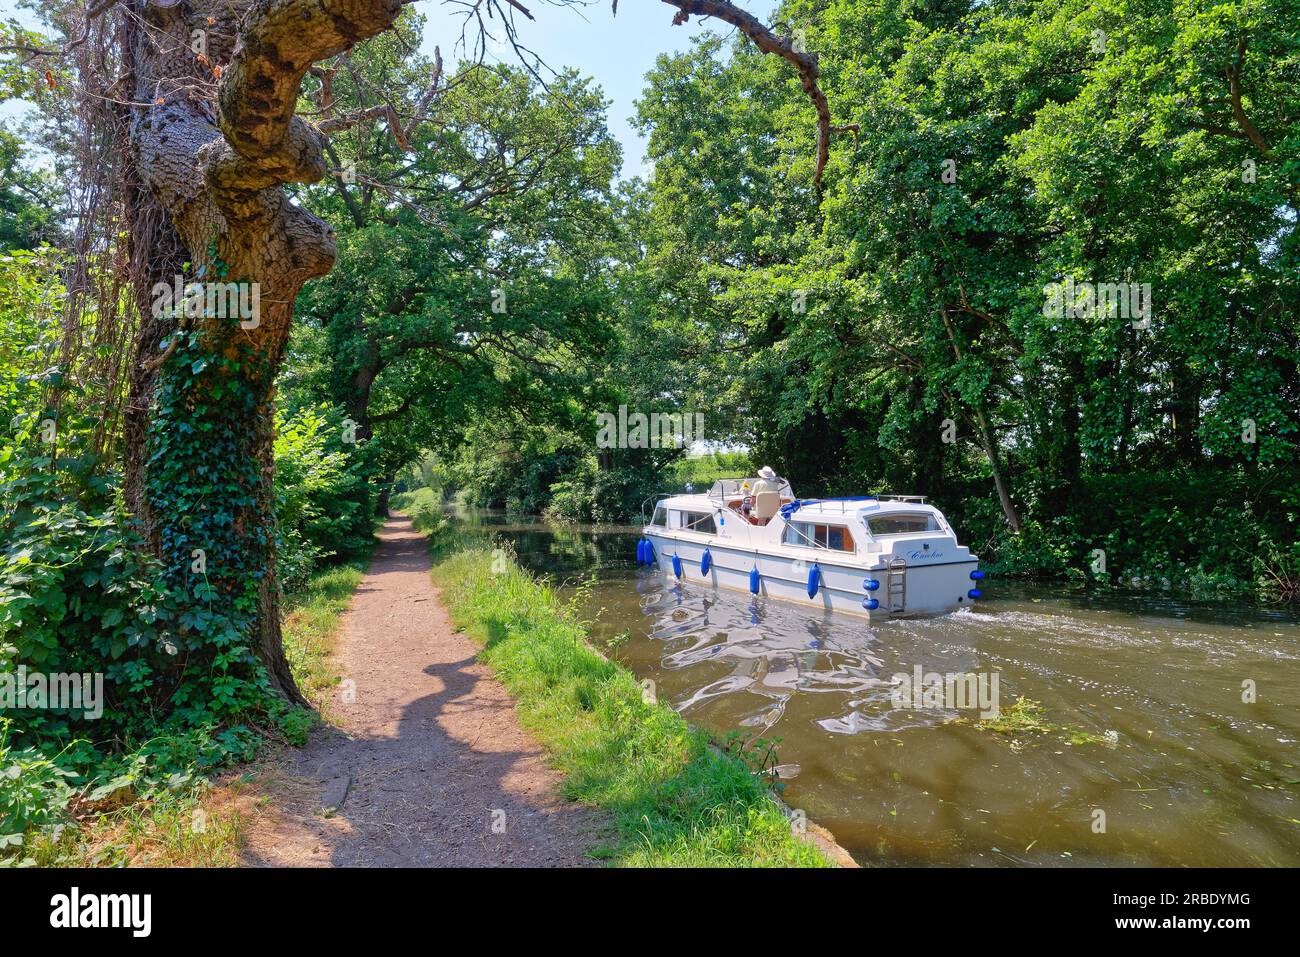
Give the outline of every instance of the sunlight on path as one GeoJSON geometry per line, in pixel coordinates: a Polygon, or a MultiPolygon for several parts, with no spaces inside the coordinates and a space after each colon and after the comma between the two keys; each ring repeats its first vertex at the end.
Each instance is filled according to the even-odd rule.
{"type": "Polygon", "coordinates": [[[339,727],[321,728],[302,751],[284,751],[284,778],[272,784],[272,803],[278,807],[250,830],[245,863],[270,866],[577,866],[591,864],[584,852],[596,839],[597,817],[558,798],[559,773],[548,767],[538,746],[519,725],[511,698],[486,667],[476,663],[477,644],[454,630],[430,580],[431,561],[425,540],[402,515],[385,522],[372,563],[345,618],[336,654],[342,680],[331,709],[339,727]]]}

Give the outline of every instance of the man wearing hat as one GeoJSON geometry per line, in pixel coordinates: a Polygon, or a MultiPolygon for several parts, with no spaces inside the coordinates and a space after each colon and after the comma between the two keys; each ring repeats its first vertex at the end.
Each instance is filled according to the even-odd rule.
{"type": "Polygon", "coordinates": [[[777,474],[770,466],[764,466],[758,472],[759,480],[754,484],[753,493],[756,496],[764,492],[780,492],[780,487],[777,474]]]}

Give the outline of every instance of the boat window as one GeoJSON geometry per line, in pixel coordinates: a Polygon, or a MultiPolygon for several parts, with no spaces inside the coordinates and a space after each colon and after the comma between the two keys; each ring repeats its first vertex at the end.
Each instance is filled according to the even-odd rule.
{"type": "Polygon", "coordinates": [[[821,524],[806,522],[793,522],[787,525],[783,535],[784,544],[805,546],[840,551],[853,552],[855,548],[851,533],[845,526],[821,524]]]}
{"type": "Polygon", "coordinates": [[[712,513],[680,512],[680,528],[707,534],[716,534],[716,525],[712,513]]]}
{"type": "Polygon", "coordinates": [[[867,518],[868,527],[874,536],[887,536],[940,530],[933,515],[926,513],[916,514],[891,514],[867,518]]]}
{"type": "Polygon", "coordinates": [[[666,527],[666,510],[663,505],[657,505],[650,523],[652,526],[666,527]]]}

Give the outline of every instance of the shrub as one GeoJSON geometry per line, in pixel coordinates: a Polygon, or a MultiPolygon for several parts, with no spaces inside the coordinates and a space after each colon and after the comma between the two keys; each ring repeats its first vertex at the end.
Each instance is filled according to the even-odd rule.
{"type": "Polygon", "coordinates": [[[0,853],[22,845],[26,834],[33,832],[48,832],[62,827],[67,821],[67,806],[74,792],[68,780],[73,774],[34,748],[14,749],[10,742],[11,721],[0,718],[0,853]]]}
{"type": "Polygon", "coordinates": [[[443,525],[444,513],[441,501],[434,489],[425,487],[408,492],[399,493],[393,500],[393,508],[409,516],[416,530],[427,533],[436,531],[443,525]]]}
{"type": "Polygon", "coordinates": [[[327,405],[317,405],[278,415],[275,445],[276,474],[277,560],[281,583],[286,589],[299,588],[322,563],[353,558],[366,550],[372,537],[373,497],[368,483],[369,461],[363,446],[345,441],[349,434],[340,411],[327,405]]]}

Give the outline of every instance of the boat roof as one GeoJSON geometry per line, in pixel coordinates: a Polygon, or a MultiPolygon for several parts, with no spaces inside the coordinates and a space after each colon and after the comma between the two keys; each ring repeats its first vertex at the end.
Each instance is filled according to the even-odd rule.
{"type": "MultiPolygon", "coordinates": [[[[937,508],[924,502],[925,496],[911,495],[880,495],[841,498],[796,500],[800,506],[791,513],[805,518],[813,516],[820,517],[856,515],[860,513],[909,512],[914,513],[920,511],[941,514],[937,508]]],[[[677,509],[713,510],[718,507],[718,497],[711,492],[707,494],[693,493],[667,495],[655,504],[677,509]]],[[[782,510],[790,508],[788,504],[782,510]]]]}
{"type": "Polygon", "coordinates": [[[855,498],[807,500],[801,501],[794,514],[802,516],[812,514],[822,516],[866,513],[897,512],[939,512],[936,508],[924,502],[924,496],[864,496],[855,498]]]}

